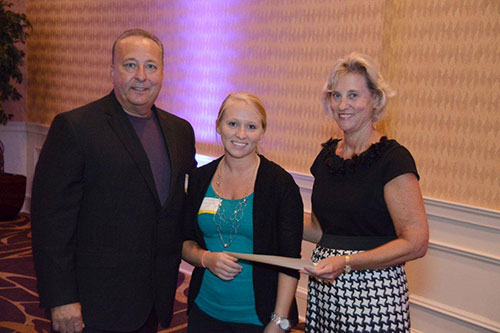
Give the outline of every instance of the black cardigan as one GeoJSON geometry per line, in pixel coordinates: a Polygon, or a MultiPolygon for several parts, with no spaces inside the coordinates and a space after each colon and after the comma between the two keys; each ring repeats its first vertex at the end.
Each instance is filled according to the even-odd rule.
{"type": "MultiPolygon", "coordinates": [[[[303,227],[303,205],[299,189],[290,174],[278,165],[259,154],[261,161],[255,182],[253,211],[254,253],[300,258],[303,227]]],[[[259,318],[264,325],[269,321],[276,302],[278,279],[278,273],[282,272],[297,279],[301,276],[298,271],[264,264],[253,263],[253,284],[255,296],[256,311],[259,318]]],[[[222,157],[192,172],[188,192],[185,227],[185,239],[196,241],[202,248],[207,249],[202,234],[197,222],[197,214],[212,178],[222,157]]],[[[201,286],[205,269],[201,267],[195,267],[190,281],[188,301],[188,310],[192,307],[201,286]]],[[[298,315],[296,301],[294,300],[289,313],[289,319],[293,326],[298,320],[298,315]]]]}

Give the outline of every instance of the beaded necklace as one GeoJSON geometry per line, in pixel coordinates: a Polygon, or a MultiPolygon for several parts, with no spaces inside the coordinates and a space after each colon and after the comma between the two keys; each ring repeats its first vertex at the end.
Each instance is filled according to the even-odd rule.
{"type": "Polygon", "coordinates": [[[260,163],[260,158],[257,163],[251,179],[248,183],[245,191],[243,197],[239,199],[231,215],[227,216],[225,209],[222,203],[225,199],[219,195],[222,176],[222,164],[225,163],[225,156],[221,161],[220,166],[217,171],[216,178],[216,189],[215,194],[216,198],[220,200],[219,208],[217,209],[217,213],[213,215],[214,224],[216,225],[219,238],[224,248],[228,248],[233,242],[233,236],[237,234],[238,229],[240,225],[240,222],[244,215],[244,212],[247,206],[247,200],[253,185],[255,181],[255,177],[260,163]],[[224,239],[222,232],[223,227],[230,230],[227,242],[224,239]]]}

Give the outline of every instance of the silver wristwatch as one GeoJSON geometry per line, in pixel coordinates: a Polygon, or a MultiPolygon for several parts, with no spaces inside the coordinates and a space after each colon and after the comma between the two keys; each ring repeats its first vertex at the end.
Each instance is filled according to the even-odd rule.
{"type": "Polygon", "coordinates": [[[271,321],[275,322],[281,329],[287,331],[291,329],[291,326],[289,320],[285,317],[280,316],[273,312],[271,316],[271,321]]]}

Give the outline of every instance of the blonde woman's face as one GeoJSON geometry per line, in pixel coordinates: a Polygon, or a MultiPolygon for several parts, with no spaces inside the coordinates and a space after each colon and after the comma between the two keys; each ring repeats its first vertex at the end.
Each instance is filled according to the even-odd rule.
{"type": "Polygon", "coordinates": [[[234,101],[229,104],[224,112],[220,121],[217,127],[217,131],[220,135],[224,148],[226,154],[235,158],[245,158],[255,153],[259,142],[262,138],[265,131],[262,124],[262,118],[259,112],[252,106],[242,101],[234,101]]]}
{"type": "Polygon", "coordinates": [[[335,120],[341,129],[346,133],[350,134],[365,130],[372,127],[373,120],[373,115],[375,104],[375,100],[369,90],[363,75],[355,73],[347,73],[340,77],[331,94],[330,99],[330,106],[335,120]]]}

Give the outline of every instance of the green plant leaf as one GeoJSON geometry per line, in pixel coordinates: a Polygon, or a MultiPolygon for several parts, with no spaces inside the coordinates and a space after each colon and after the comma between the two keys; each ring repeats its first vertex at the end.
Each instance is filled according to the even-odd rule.
{"type": "MultiPolygon", "coordinates": [[[[24,13],[16,13],[8,9],[13,6],[12,1],[0,0],[0,103],[10,100],[19,100],[22,96],[13,84],[14,82],[21,83],[23,79],[21,68],[26,53],[18,48],[18,43],[25,44],[32,26],[24,13]]],[[[0,123],[4,125],[12,118],[13,114],[6,114],[1,103],[0,106],[0,123]]]]}

